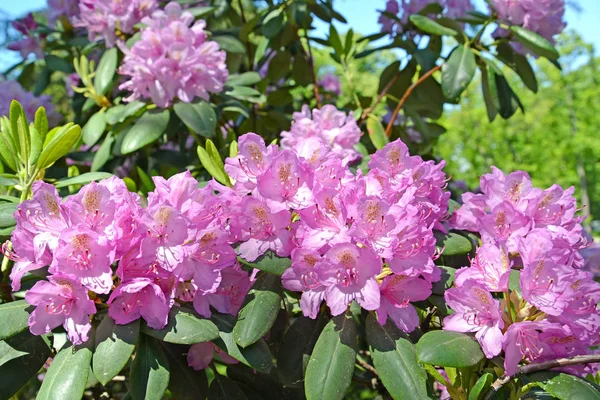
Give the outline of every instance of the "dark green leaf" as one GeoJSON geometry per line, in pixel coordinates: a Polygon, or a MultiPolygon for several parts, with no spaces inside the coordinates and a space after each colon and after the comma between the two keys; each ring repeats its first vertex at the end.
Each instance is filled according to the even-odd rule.
{"type": "Polygon", "coordinates": [[[536,33],[519,26],[512,26],[508,29],[515,35],[519,42],[536,54],[547,58],[550,60],[557,60],[559,57],[559,53],[552,44],[552,43],[543,37],[536,33]]]}
{"type": "Polygon", "coordinates": [[[70,178],[63,179],[55,182],[55,186],[58,188],[66,187],[72,185],[84,185],[89,183],[92,181],[97,181],[111,177],[113,175],[109,173],[105,172],[89,172],[70,178]]]}
{"type": "Polygon", "coordinates": [[[90,349],[85,347],[79,348],[70,346],[62,349],[54,358],[46,374],[36,399],[39,400],[52,400],[81,399],[87,383],[90,370],[90,364],[92,357],[92,353],[90,349]]]}
{"type": "Polygon", "coordinates": [[[285,334],[277,359],[278,363],[277,373],[284,386],[291,387],[301,387],[304,380],[304,372],[313,349],[321,332],[328,321],[324,313],[320,313],[316,319],[313,319],[301,316],[296,319],[285,334]]]}
{"type": "Polygon", "coordinates": [[[47,68],[52,71],[58,71],[66,73],[70,73],[73,72],[73,67],[72,63],[64,59],[54,55],[50,54],[45,56],[45,59],[47,68]]]}
{"type": "Polygon", "coordinates": [[[475,384],[471,389],[469,393],[468,400],[477,400],[481,399],[486,392],[487,392],[491,385],[493,380],[493,375],[490,373],[485,373],[479,378],[475,384]]]}
{"type": "Polygon", "coordinates": [[[526,56],[519,53],[514,53],[514,61],[516,65],[516,71],[519,76],[523,82],[532,92],[537,93],[538,87],[537,79],[533,70],[526,56]]]}
{"type": "Polygon", "coordinates": [[[11,203],[0,204],[0,228],[5,228],[17,225],[14,216],[14,214],[17,208],[17,204],[11,203]]]}
{"type": "Polygon", "coordinates": [[[216,7],[202,6],[198,7],[196,7],[188,8],[186,11],[191,13],[195,18],[200,18],[208,15],[212,13],[216,10],[216,7]]]}
{"type": "Polygon", "coordinates": [[[330,47],[331,46],[334,50],[337,55],[340,56],[344,55],[344,48],[342,44],[341,39],[336,29],[332,23],[330,26],[328,41],[330,47]]]}
{"type": "Polygon", "coordinates": [[[121,154],[127,154],[133,152],[157,140],[166,130],[169,120],[169,110],[146,111],[137,121],[127,133],[121,145],[121,154]]]}
{"type": "Polygon", "coordinates": [[[248,366],[262,373],[269,373],[272,368],[272,356],[266,343],[262,339],[255,343],[245,348],[240,348],[236,343],[233,337],[233,330],[235,323],[235,318],[232,316],[213,313],[211,320],[216,324],[219,330],[220,339],[212,341],[231,356],[248,366]]]}
{"type": "Polygon", "coordinates": [[[124,367],[131,357],[134,350],[138,337],[140,324],[138,320],[126,325],[119,325],[115,323],[113,319],[106,315],[98,326],[95,337],[95,349],[92,361],[92,370],[99,382],[105,385],[117,375],[124,367]]]}
{"type": "Polygon", "coordinates": [[[20,300],[11,302],[0,305],[0,321],[3,321],[0,325],[0,340],[5,340],[27,329],[28,325],[29,311],[28,313],[29,304],[24,300],[20,300]]]}
{"type": "Polygon", "coordinates": [[[298,85],[305,86],[312,83],[312,75],[311,71],[312,71],[311,67],[307,60],[304,57],[298,56],[294,58],[292,70],[292,75],[294,79],[298,85]]]}
{"type": "Polygon", "coordinates": [[[247,398],[242,390],[234,381],[226,377],[222,376],[217,376],[212,382],[208,394],[208,400],[246,400],[247,398]]]}
{"type": "Polygon", "coordinates": [[[392,321],[388,320],[385,326],[381,326],[373,313],[369,313],[366,323],[366,334],[374,364],[385,387],[394,399],[428,399],[427,392],[427,376],[424,370],[417,362],[415,347],[404,333],[400,331],[392,321]]]}
{"type": "Polygon", "coordinates": [[[165,355],[160,345],[153,339],[144,335],[140,335],[138,346],[135,356],[130,369],[130,393],[133,400],[161,400],[168,386],[170,375],[169,365],[165,355]]]}
{"type": "Polygon", "coordinates": [[[149,327],[145,324],[142,325],[142,331],[146,334],[166,342],[178,344],[191,344],[210,341],[219,337],[219,333],[217,328],[214,323],[207,319],[203,319],[191,311],[178,307],[173,307],[169,313],[169,317],[167,325],[162,329],[158,330],[149,327]]]}
{"type": "Polygon", "coordinates": [[[215,111],[207,102],[202,101],[198,103],[178,103],[174,105],[174,110],[177,116],[193,131],[205,137],[214,137],[217,121],[217,117],[215,111]]]}
{"type": "Polygon", "coordinates": [[[170,372],[170,379],[168,387],[173,399],[182,400],[193,400],[205,398],[208,391],[208,383],[206,374],[204,370],[197,371],[193,369],[188,365],[187,358],[187,353],[190,347],[165,343],[161,343],[168,361],[170,372]]]}
{"type": "Polygon", "coordinates": [[[465,46],[459,45],[452,52],[442,69],[442,89],[445,96],[450,100],[456,100],[467,87],[475,75],[476,64],[474,54],[469,47],[465,46]]]}
{"type": "Polygon", "coordinates": [[[498,113],[494,99],[492,93],[492,89],[490,79],[490,75],[486,66],[482,66],[481,70],[482,76],[481,84],[483,97],[486,107],[489,122],[492,122],[495,118],[498,113]]]}
{"type": "Polygon", "coordinates": [[[454,30],[443,26],[439,24],[435,21],[423,15],[417,14],[412,14],[409,18],[412,23],[418,28],[423,31],[427,33],[441,36],[444,35],[451,36],[455,36],[459,33],[454,30]]]}
{"type": "Polygon", "coordinates": [[[484,356],[477,341],[465,334],[456,332],[446,331],[430,331],[421,337],[416,346],[417,356],[419,362],[437,366],[461,368],[470,367],[475,365],[482,360],[484,356]]]}
{"type": "Polygon", "coordinates": [[[444,295],[445,291],[451,287],[454,281],[456,269],[451,267],[445,266],[438,266],[441,270],[442,274],[441,279],[437,282],[433,283],[432,292],[438,295],[444,295]]]}
{"type": "Polygon", "coordinates": [[[233,332],[236,343],[242,347],[246,347],[256,342],[264,336],[270,330],[274,323],[280,310],[282,291],[281,280],[278,276],[266,273],[261,273],[246,296],[244,303],[238,315],[238,320],[233,330],[233,332]]]}
{"type": "Polygon", "coordinates": [[[596,400],[600,399],[600,387],[597,385],[584,379],[564,373],[553,373],[540,372],[526,376],[535,382],[548,393],[560,400],[596,400]]]}
{"type": "Polygon", "coordinates": [[[385,145],[389,143],[389,140],[385,133],[385,130],[381,122],[377,119],[373,118],[369,118],[367,121],[367,128],[369,136],[372,142],[376,149],[382,149],[385,145]]]}
{"type": "Polygon", "coordinates": [[[439,249],[444,248],[442,255],[447,256],[461,255],[468,254],[472,249],[472,245],[471,241],[467,238],[459,234],[452,232],[447,233],[449,234],[444,234],[438,231],[434,231],[434,235],[436,238],[436,244],[439,249]]]}
{"type": "Polygon", "coordinates": [[[228,35],[220,35],[216,36],[212,36],[212,40],[218,43],[219,47],[227,52],[235,54],[243,54],[247,51],[244,45],[238,38],[228,35]]]}
{"type": "Polygon", "coordinates": [[[491,91],[495,106],[498,110],[501,117],[508,120],[516,111],[518,106],[514,100],[514,93],[505,77],[501,74],[493,73],[494,83],[491,87],[491,91]]]}
{"type": "Polygon", "coordinates": [[[99,62],[94,79],[94,88],[98,94],[106,94],[110,87],[118,65],[118,52],[116,46],[105,51],[99,62]]]}
{"type": "Polygon", "coordinates": [[[101,169],[106,163],[109,159],[112,153],[112,146],[115,141],[114,136],[110,135],[106,137],[106,138],[100,147],[94,155],[91,167],[91,171],[95,172],[101,169]]]}
{"type": "Polygon", "coordinates": [[[291,60],[291,54],[287,51],[281,51],[276,54],[271,60],[269,64],[267,76],[271,82],[276,82],[285,77],[288,73],[290,68],[291,60]]]}
{"type": "Polygon", "coordinates": [[[273,38],[280,32],[283,27],[284,21],[284,16],[281,9],[277,8],[266,15],[262,25],[262,31],[265,37],[269,38],[273,38]]]}
{"type": "Polygon", "coordinates": [[[256,260],[252,262],[247,261],[241,257],[238,257],[238,259],[242,264],[247,266],[251,268],[255,268],[268,273],[280,276],[284,273],[283,272],[291,266],[291,259],[288,257],[279,257],[272,251],[268,249],[265,253],[256,260]]]}
{"type": "Polygon", "coordinates": [[[4,341],[0,342],[0,399],[10,399],[34,376],[38,373],[50,355],[50,348],[44,339],[39,336],[35,336],[28,332],[24,332],[4,341]]]}
{"type": "Polygon", "coordinates": [[[124,122],[126,118],[134,114],[146,105],[142,102],[138,101],[134,101],[127,104],[122,104],[114,106],[108,109],[105,114],[105,118],[107,123],[111,125],[114,125],[118,123],[124,122]]]}
{"type": "Polygon", "coordinates": [[[356,353],[356,328],[353,317],[343,314],[333,318],[326,326],[321,333],[308,362],[305,379],[305,391],[307,400],[319,400],[323,399],[334,400],[343,398],[352,378],[356,353]]]}
{"type": "Polygon", "coordinates": [[[82,129],[82,138],[84,143],[89,146],[93,146],[100,139],[106,128],[106,123],[105,112],[102,110],[100,110],[91,117],[82,129]]]}

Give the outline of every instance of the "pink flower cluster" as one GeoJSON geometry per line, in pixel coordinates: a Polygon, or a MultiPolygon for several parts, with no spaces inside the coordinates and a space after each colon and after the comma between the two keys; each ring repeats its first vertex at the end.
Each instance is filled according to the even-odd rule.
{"type": "MultiPolygon", "coordinates": [[[[387,0],[384,12],[390,13],[396,15],[400,18],[402,25],[408,24],[410,15],[417,14],[427,6],[435,2],[430,0],[401,0],[400,5],[398,0],[387,0]]],[[[451,18],[455,18],[465,16],[466,12],[475,9],[470,0],[437,0],[437,3],[443,7],[445,16],[451,18]]],[[[403,33],[403,27],[397,23],[398,21],[383,14],[379,16],[378,22],[382,27],[382,32],[386,32],[392,34],[403,33]]]]}
{"type": "MultiPolygon", "coordinates": [[[[577,209],[572,187],[564,191],[558,184],[544,190],[533,187],[528,174],[520,171],[507,175],[494,167],[492,173],[481,177],[481,194],[466,193],[462,195],[463,206],[456,211],[450,222],[452,227],[477,232],[481,235],[481,244],[469,266],[456,271],[455,286],[445,293],[446,303],[456,312],[444,319],[444,329],[462,332],[474,332],[488,359],[497,356],[504,350],[506,374],[513,375],[520,361],[536,362],[588,353],[589,347],[600,344],[600,313],[595,305],[600,301],[600,283],[593,281],[593,274],[580,269],[585,264],[579,251],[585,244],[581,219],[575,216],[577,209]],[[520,270],[520,295],[509,287],[509,276],[515,270],[520,270]],[[496,293],[506,293],[504,301],[500,302],[496,297],[496,293]]],[[[572,372],[585,374],[585,367],[572,367],[572,372]]]]}
{"type": "MultiPolygon", "coordinates": [[[[158,0],[130,0],[126,1],[118,0],[80,0],[79,5],[80,15],[75,20],[74,26],[87,29],[90,41],[94,41],[100,38],[105,40],[106,47],[113,47],[117,39],[117,33],[123,33],[130,34],[134,33],[134,26],[142,21],[143,18],[151,14],[158,6],[158,0]]],[[[65,1],[64,6],[70,5],[65,1]]]]}
{"type": "Polygon", "coordinates": [[[22,106],[29,121],[33,121],[38,107],[44,107],[51,126],[58,124],[63,117],[56,112],[50,95],[42,95],[37,97],[31,92],[25,91],[17,81],[11,80],[6,81],[0,81],[0,116],[8,116],[10,111],[10,106],[13,100],[18,101],[22,106]]]}
{"type": "MultiPolygon", "coordinates": [[[[365,309],[377,311],[380,323],[385,323],[388,316],[405,331],[411,332],[419,323],[417,312],[410,303],[426,299],[431,293],[432,283],[440,279],[440,271],[434,264],[435,251],[434,227],[441,227],[440,220],[446,213],[449,194],[443,190],[446,180],[442,163],[438,164],[410,155],[404,143],[395,141],[373,155],[369,164],[371,171],[364,176],[360,171],[353,175],[348,166],[349,157],[343,159],[318,136],[309,136],[298,141],[290,148],[267,145],[260,136],[250,133],[239,138],[239,155],[226,160],[225,169],[234,181],[234,189],[240,198],[230,206],[237,209],[238,217],[231,220],[231,231],[238,236],[240,255],[251,263],[269,250],[281,257],[291,257],[292,265],[282,276],[283,286],[289,290],[302,292],[300,305],[305,316],[315,318],[324,299],[333,315],[340,315],[354,299],[365,309]]],[[[317,116],[331,112],[324,108],[313,113],[317,116]]],[[[296,125],[305,121],[299,118],[296,125]]]]}
{"type": "Polygon", "coordinates": [[[293,115],[293,120],[290,131],[285,131],[281,133],[281,147],[288,150],[294,148],[303,140],[312,137],[317,138],[327,145],[335,155],[341,158],[347,158],[346,162],[352,162],[360,159],[361,155],[354,147],[359,143],[362,133],[355,120],[352,111],[348,115],[331,105],[326,105],[319,109],[310,110],[308,106],[304,105],[301,112],[295,112],[293,115]]]}
{"type": "Polygon", "coordinates": [[[79,15],[80,8],[79,4],[81,0],[47,0],[48,16],[49,21],[51,25],[52,25],[63,16],[69,19],[79,15]]]}
{"type": "MultiPolygon", "coordinates": [[[[564,19],[565,11],[565,0],[549,0],[545,1],[533,0],[523,0],[519,1],[509,0],[492,0],[492,4],[500,19],[504,20],[512,25],[522,26],[527,29],[539,34],[548,40],[554,43],[554,36],[562,32],[566,26],[564,19]]],[[[523,52],[524,50],[521,45],[515,43],[515,48],[523,52]]],[[[507,33],[500,28],[496,33],[501,36],[507,33]]]]}
{"type": "Polygon", "coordinates": [[[115,177],[83,187],[79,193],[62,200],[53,186],[39,181],[33,185],[33,198],[20,204],[15,214],[17,226],[12,235],[12,250],[5,246],[4,253],[15,261],[11,276],[13,290],[19,290],[24,274],[49,266],[47,280],[38,281],[25,295],[27,302],[36,307],[28,319],[31,332],[38,335],[47,333],[62,323],[74,345],[85,342],[91,329],[90,316],[96,312],[94,301],[105,300],[109,305],[108,315],[119,324],[126,324],[142,317],[151,328],[161,329],[166,325],[169,311],[176,301],[191,302],[198,313],[206,317],[211,315],[211,307],[222,313],[236,314],[251,284],[248,273],[239,267],[226,224],[228,217],[227,197],[233,195],[232,190],[212,182],[200,190],[196,180],[186,171],[167,180],[155,176],[156,190],[148,194],[147,207],[141,208],[139,196],[128,191],[123,181],[115,177]]]}
{"type": "Polygon", "coordinates": [[[38,27],[38,23],[34,18],[32,13],[29,13],[25,18],[19,19],[12,22],[11,24],[17,31],[23,35],[23,38],[17,41],[8,44],[7,49],[20,52],[22,58],[26,60],[30,54],[34,54],[39,59],[45,58],[43,52],[40,42],[40,39],[36,36],[35,31],[38,27]]]}
{"type": "Polygon", "coordinates": [[[339,96],[341,93],[341,84],[340,80],[338,76],[332,73],[328,72],[321,77],[318,83],[326,91],[339,96]]]}
{"type": "Polygon", "coordinates": [[[226,53],[220,50],[216,42],[207,40],[206,23],[202,20],[194,21],[193,15],[187,11],[183,11],[178,3],[170,2],[163,10],[155,11],[151,16],[142,20],[148,26],[142,30],[141,39],[130,49],[120,46],[125,55],[123,62],[119,69],[119,73],[131,78],[119,87],[133,93],[125,100],[132,101],[141,98],[151,98],[156,105],[162,108],[170,106],[176,98],[184,102],[192,102],[196,96],[208,101],[210,93],[220,93],[228,76],[228,71],[225,63],[226,53]]]}

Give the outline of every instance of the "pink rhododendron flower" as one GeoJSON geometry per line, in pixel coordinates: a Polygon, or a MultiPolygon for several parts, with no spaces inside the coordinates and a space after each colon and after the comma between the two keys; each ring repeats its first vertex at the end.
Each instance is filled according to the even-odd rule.
{"type": "Polygon", "coordinates": [[[196,311],[200,314],[208,318],[212,314],[210,307],[215,308],[218,312],[226,314],[236,315],[241,307],[244,299],[251,286],[253,281],[249,276],[247,272],[243,270],[237,264],[232,267],[221,270],[221,280],[219,285],[215,291],[211,293],[197,293],[193,300],[193,304],[196,311]]]}
{"type": "Polygon", "coordinates": [[[282,148],[287,149],[293,148],[299,141],[306,138],[315,136],[319,138],[326,144],[331,147],[332,151],[341,158],[348,157],[351,162],[360,159],[361,155],[354,147],[359,141],[362,134],[351,112],[347,115],[344,112],[338,111],[336,107],[332,105],[326,105],[319,109],[315,109],[311,112],[307,105],[304,105],[301,112],[296,112],[292,115],[294,119],[290,131],[285,131],[281,133],[281,144],[282,148]]]}
{"type": "Polygon", "coordinates": [[[40,107],[44,107],[49,121],[49,126],[57,125],[62,118],[62,116],[56,112],[50,95],[42,95],[37,97],[31,92],[25,91],[17,81],[10,80],[0,81],[0,116],[8,116],[10,111],[10,106],[13,100],[18,101],[23,108],[28,121],[34,121],[36,111],[40,107]]]}
{"type": "Polygon", "coordinates": [[[148,26],[141,31],[141,39],[129,49],[124,45],[119,46],[126,55],[119,69],[119,73],[130,78],[119,88],[133,92],[125,101],[132,101],[142,98],[150,98],[159,108],[168,108],[176,98],[183,102],[190,103],[197,97],[208,101],[210,93],[220,93],[229,75],[225,64],[226,52],[220,51],[217,42],[207,41],[207,35],[204,29],[206,24],[203,20],[194,21],[193,15],[187,11],[183,11],[178,3],[172,2],[165,6],[164,10],[155,11],[151,17],[146,17],[141,21],[148,26]]]}
{"type": "Polygon", "coordinates": [[[318,82],[320,86],[322,86],[325,91],[330,92],[339,96],[341,93],[341,83],[339,77],[332,73],[325,73],[318,82]]]}
{"type": "Polygon", "coordinates": [[[80,0],[47,0],[48,10],[48,18],[52,26],[59,18],[64,16],[68,19],[79,15],[80,9],[80,5],[79,7],[80,0]]]}
{"type": "Polygon", "coordinates": [[[411,332],[418,327],[420,321],[417,312],[410,302],[426,300],[431,294],[431,290],[432,286],[431,282],[421,278],[410,277],[402,275],[390,275],[385,278],[380,286],[381,298],[381,303],[380,307],[377,311],[378,321],[381,325],[385,324],[389,316],[399,328],[406,332],[411,332]]]}
{"type": "Polygon", "coordinates": [[[154,0],[131,0],[127,1],[115,0],[79,0],[79,7],[80,15],[75,20],[74,26],[87,29],[90,41],[97,41],[100,37],[104,39],[107,47],[113,47],[117,39],[117,31],[131,35],[134,31],[134,26],[142,21],[143,18],[149,15],[158,8],[158,1],[154,0]]]}
{"type": "Polygon", "coordinates": [[[451,288],[446,291],[444,297],[448,305],[456,312],[443,320],[444,329],[459,332],[476,332],[475,336],[482,348],[487,358],[492,358],[498,355],[502,349],[502,329],[504,325],[499,308],[499,304],[484,287],[475,281],[467,281],[459,288],[451,288]]]}
{"type": "Polygon", "coordinates": [[[215,356],[218,356],[221,361],[226,364],[237,364],[239,361],[230,356],[224,351],[211,342],[205,342],[201,343],[197,343],[192,345],[188,351],[187,358],[188,365],[195,370],[199,371],[207,368],[215,356]]]}
{"type": "Polygon", "coordinates": [[[291,257],[292,261],[292,267],[286,270],[282,276],[282,283],[285,288],[292,291],[302,292],[300,303],[304,315],[313,319],[317,317],[321,304],[324,299],[326,287],[321,280],[321,278],[315,268],[315,266],[322,258],[319,252],[302,248],[297,248],[292,251],[291,257]]]}
{"type": "Polygon", "coordinates": [[[109,310],[109,316],[114,319],[117,324],[127,324],[136,320],[141,317],[145,320],[149,327],[156,329],[162,329],[167,324],[169,311],[171,306],[168,298],[163,291],[161,287],[148,278],[134,278],[134,279],[121,283],[112,293],[108,301],[110,305],[109,310]]]}
{"type": "Polygon", "coordinates": [[[48,281],[39,281],[30,289],[26,292],[25,299],[28,303],[36,307],[29,317],[29,323],[30,331],[35,335],[47,334],[56,327],[63,325],[71,342],[76,345],[86,342],[91,329],[90,316],[96,312],[94,304],[88,297],[87,290],[80,285],[77,281],[65,276],[56,275],[48,277],[48,281]]]}
{"type": "Polygon", "coordinates": [[[466,281],[471,280],[476,281],[483,285],[485,289],[491,292],[504,292],[508,289],[508,285],[511,268],[513,263],[510,261],[508,252],[505,247],[486,243],[477,249],[476,255],[471,261],[471,266],[459,269],[456,273],[455,280],[456,286],[462,286],[466,281]]]}
{"type": "Polygon", "coordinates": [[[44,58],[44,54],[38,37],[36,37],[34,31],[39,27],[33,16],[30,12],[26,17],[12,22],[11,25],[20,33],[25,37],[21,39],[8,44],[7,49],[15,51],[19,51],[23,59],[27,60],[30,54],[34,54],[39,59],[44,58]]]}

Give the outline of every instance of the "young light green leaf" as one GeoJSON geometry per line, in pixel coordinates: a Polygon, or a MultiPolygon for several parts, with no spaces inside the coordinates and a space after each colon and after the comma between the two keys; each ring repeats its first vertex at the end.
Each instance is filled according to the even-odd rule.
{"type": "Polygon", "coordinates": [[[29,130],[30,138],[30,146],[31,146],[29,158],[29,165],[35,165],[41,153],[43,144],[43,139],[36,129],[34,124],[30,124],[29,130]]]}
{"type": "Polygon", "coordinates": [[[493,375],[490,373],[485,373],[479,378],[475,384],[471,389],[469,393],[468,400],[479,400],[483,398],[483,394],[485,394],[490,387],[492,383],[493,379],[493,375]]]}
{"type": "Polygon", "coordinates": [[[199,158],[206,171],[218,181],[223,184],[231,187],[232,185],[228,175],[225,171],[222,160],[212,141],[207,140],[206,145],[206,149],[202,148],[202,146],[198,146],[197,150],[199,158]]]}
{"type": "Polygon", "coordinates": [[[385,130],[381,122],[377,119],[373,118],[369,118],[367,121],[367,130],[370,138],[372,142],[376,149],[382,149],[385,145],[389,143],[389,138],[385,135],[385,130]]]}
{"type": "Polygon", "coordinates": [[[79,140],[81,136],[81,129],[79,125],[74,125],[66,130],[61,129],[51,136],[50,135],[52,131],[48,133],[44,147],[37,162],[38,169],[46,169],[59,159],[67,154],[79,140]]]}
{"type": "Polygon", "coordinates": [[[42,143],[43,143],[48,132],[49,126],[47,115],[44,107],[39,107],[36,112],[34,122],[35,127],[42,139],[42,143]]]}
{"type": "Polygon", "coordinates": [[[14,141],[13,136],[11,131],[10,122],[4,115],[0,120],[0,125],[1,129],[0,136],[0,155],[5,165],[6,165],[14,171],[17,172],[20,164],[19,159],[19,155],[17,151],[16,143],[14,141]]]}

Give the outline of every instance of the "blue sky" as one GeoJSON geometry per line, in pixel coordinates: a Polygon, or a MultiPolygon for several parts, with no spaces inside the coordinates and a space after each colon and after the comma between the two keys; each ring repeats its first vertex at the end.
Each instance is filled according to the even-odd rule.
{"type": "MultiPolygon", "coordinates": [[[[336,7],[348,20],[348,25],[338,25],[339,31],[344,31],[351,27],[356,31],[365,34],[376,33],[379,29],[377,22],[378,14],[377,10],[384,9],[385,0],[336,0],[336,7]]],[[[568,8],[566,19],[569,27],[578,31],[586,41],[594,43],[596,50],[600,49],[600,0],[577,0],[582,12],[576,12],[572,7],[568,8]]],[[[45,7],[47,0],[1,0],[0,11],[12,17],[20,16],[30,11],[45,7]]],[[[317,27],[320,33],[325,33],[325,24],[318,24],[317,27]]],[[[484,0],[475,0],[478,7],[484,9],[484,0]]]]}

